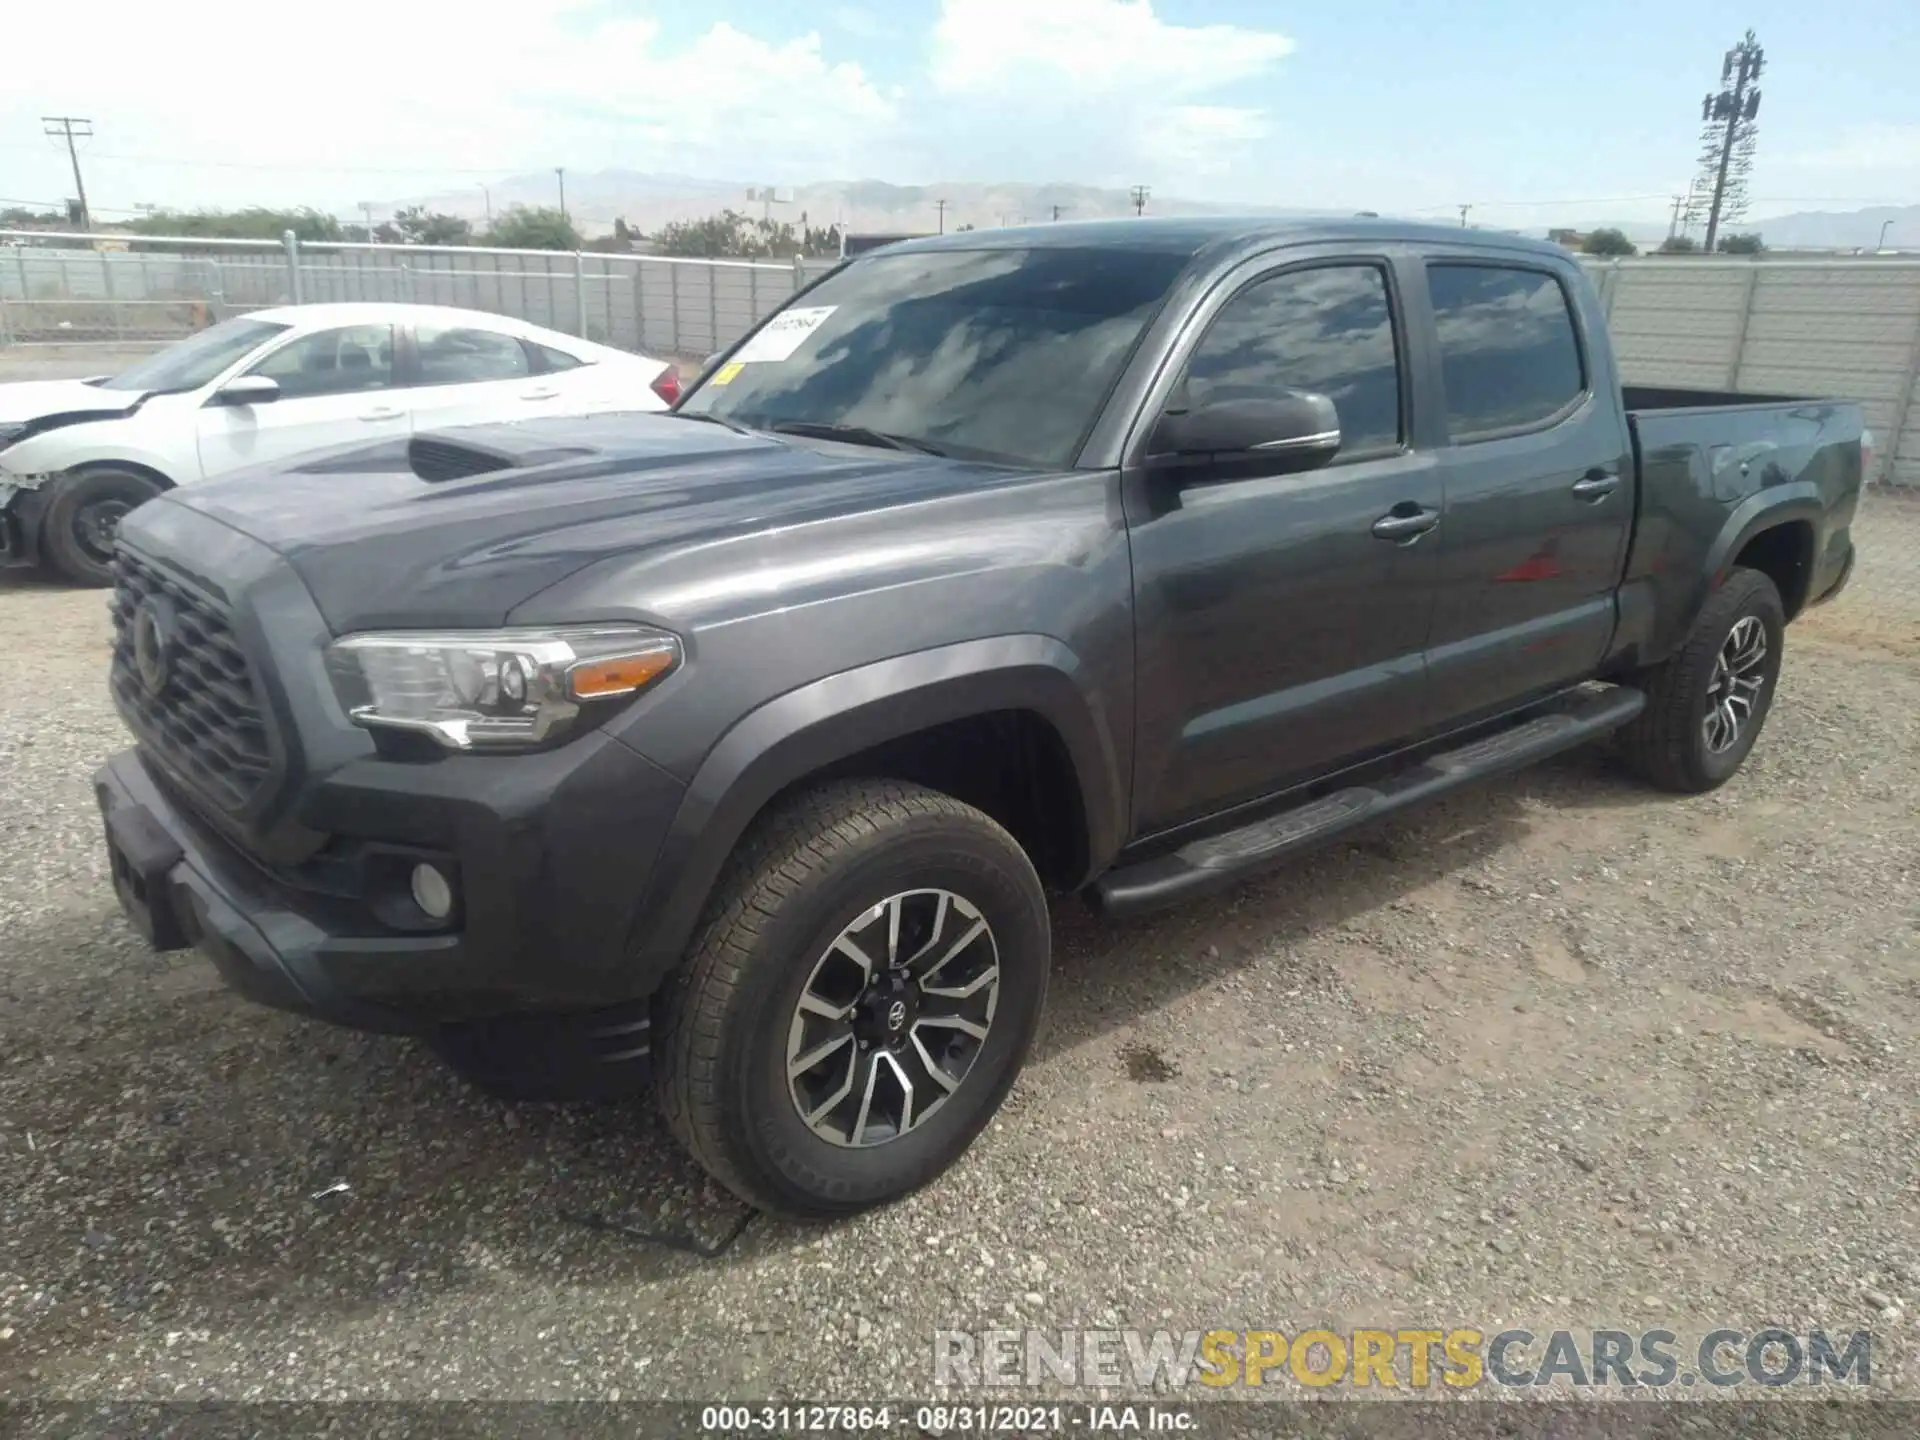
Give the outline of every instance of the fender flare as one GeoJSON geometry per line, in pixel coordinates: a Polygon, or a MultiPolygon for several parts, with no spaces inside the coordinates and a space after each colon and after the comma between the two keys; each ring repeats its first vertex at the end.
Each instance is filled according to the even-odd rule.
{"type": "Polygon", "coordinates": [[[1787,485],[1763,489],[1751,495],[1733,509],[1708,550],[1703,578],[1710,588],[1717,588],[1734,559],[1757,534],[1794,521],[1807,521],[1814,529],[1817,547],[1822,518],[1826,512],[1818,486],[1809,481],[1797,481],[1787,485]]]}
{"type": "Polygon", "coordinates": [[[736,722],[709,751],[689,784],[655,860],[628,944],[648,990],[681,960],[724,864],[749,826],[776,794],[829,765],[879,744],[941,724],[1001,710],[1031,710],[1050,723],[1063,741],[1081,793],[1090,869],[1102,867],[1124,840],[1126,792],[1116,746],[1097,697],[1088,692],[1085,667],[1070,648],[1052,636],[1018,634],[964,642],[878,661],[813,682],[768,701],[736,722]]]}
{"type": "Polygon", "coordinates": [[[1697,572],[1689,579],[1683,593],[1667,614],[1664,602],[1655,602],[1643,595],[1640,602],[1657,610],[1646,617],[1655,629],[1633,662],[1637,667],[1661,663],[1679,649],[1711,594],[1721,585],[1736,556],[1757,535],[1782,524],[1805,521],[1815,526],[1817,550],[1820,527],[1826,508],[1816,485],[1805,481],[1758,490],[1733,507],[1705,551],[1697,572]]]}

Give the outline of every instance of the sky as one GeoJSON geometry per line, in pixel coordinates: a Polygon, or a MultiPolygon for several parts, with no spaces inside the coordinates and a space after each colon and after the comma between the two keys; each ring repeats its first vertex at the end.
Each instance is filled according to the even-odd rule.
{"type": "Polygon", "coordinates": [[[41,115],[86,115],[95,130],[80,154],[97,218],[112,220],[139,207],[308,203],[346,215],[360,202],[455,189],[562,165],[577,173],[612,167],[777,186],[836,180],[1141,184],[1186,199],[1453,216],[1464,202],[1477,222],[1517,227],[1602,220],[1662,221],[1693,168],[1701,96],[1718,81],[1721,54],[1751,25],[1768,51],[1751,215],[1920,202],[1920,40],[1910,0],[1581,5],[1523,0],[1371,0],[1353,4],[1178,0],[681,0],[342,0],[289,8],[211,0],[90,0],[84,5],[18,4],[7,17],[7,49],[17,60],[0,95],[0,203],[59,201],[73,191],[64,148],[42,134],[41,115]]]}

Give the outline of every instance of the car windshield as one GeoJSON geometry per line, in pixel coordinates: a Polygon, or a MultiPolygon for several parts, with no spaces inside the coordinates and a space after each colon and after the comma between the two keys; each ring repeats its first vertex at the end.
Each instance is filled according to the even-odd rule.
{"type": "Polygon", "coordinates": [[[116,376],[99,382],[101,389],[166,393],[190,391],[207,384],[257,346],[291,327],[284,324],[235,316],[144,359],[116,376]]]}
{"type": "Polygon", "coordinates": [[[1052,467],[1071,462],[1123,366],[1187,260],[1187,254],[1109,248],[1034,247],[874,255],[830,277],[761,327],[682,404],[680,411],[757,429],[782,430],[871,444],[891,436],[907,447],[1000,462],[1052,467]]]}

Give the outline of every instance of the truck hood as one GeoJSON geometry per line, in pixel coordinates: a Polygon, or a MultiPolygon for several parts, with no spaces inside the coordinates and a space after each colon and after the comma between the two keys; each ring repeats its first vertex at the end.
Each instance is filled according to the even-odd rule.
{"type": "Polygon", "coordinates": [[[31,434],[57,425],[90,420],[120,418],[135,411],[146,398],[145,392],[107,390],[73,379],[0,384],[0,427],[10,427],[26,422],[31,434]]]}
{"type": "Polygon", "coordinates": [[[1026,472],[915,453],[735,433],[721,426],[657,413],[623,413],[471,427],[323,452],[287,469],[259,470],[170,492],[155,503],[189,507],[239,530],[282,554],[298,571],[335,634],[378,627],[499,625],[524,601],[597,561],[1008,483],[1026,472]],[[500,469],[448,479],[422,479],[409,452],[424,441],[486,457],[500,469]]]}

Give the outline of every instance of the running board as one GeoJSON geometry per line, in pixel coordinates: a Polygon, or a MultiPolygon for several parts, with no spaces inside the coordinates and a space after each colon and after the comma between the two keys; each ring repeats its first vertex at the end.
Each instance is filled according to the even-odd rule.
{"type": "Polygon", "coordinates": [[[1638,716],[1647,700],[1640,690],[1619,687],[1579,697],[1575,703],[1428,758],[1376,783],[1339,790],[1297,808],[1232,831],[1191,842],[1175,852],[1110,871],[1094,884],[1094,904],[1105,914],[1122,917],[1216,892],[1285,856],[1465,785],[1521,768],[1615,730],[1638,716]]]}

